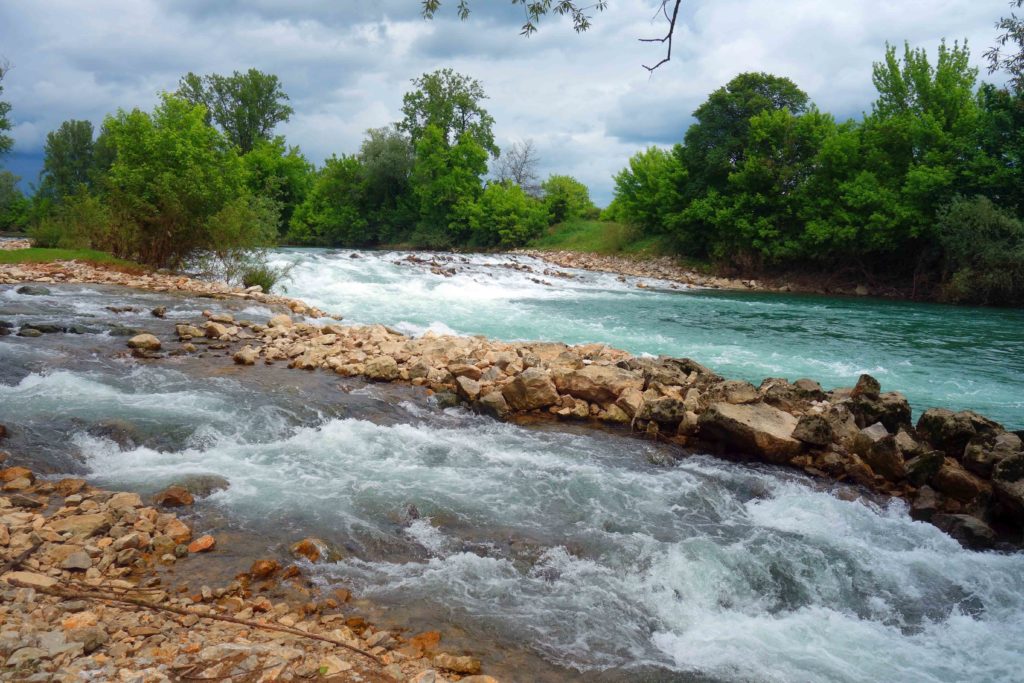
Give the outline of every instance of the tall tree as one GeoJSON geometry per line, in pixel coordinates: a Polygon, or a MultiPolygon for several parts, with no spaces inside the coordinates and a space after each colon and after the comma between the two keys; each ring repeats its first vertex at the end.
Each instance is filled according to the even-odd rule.
{"type": "Polygon", "coordinates": [[[277,136],[271,140],[258,142],[252,151],[241,158],[246,172],[246,184],[252,194],[270,199],[277,204],[279,211],[279,233],[283,235],[287,230],[292,216],[297,206],[302,203],[312,184],[313,168],[309,161],[305,158],[298,147],[287,147],[283,136],[277,136]]]}
{"type": "Polygon", "coordinates": [[[751,118],[763,112],[786,109],[795,114],[801,113],[807,109],[809,98],[791,79],[764,73],[744,73],[735,77],[725,86],[715,91],[693,114],[697,121],[685,133],[686,164],[690,177],[690,189],[700,195],[711,189],[723,190],[729,174],[743,165],[751,118]]]}
{"type": "Polygon", "coordinates": [[[358,158],[364,168],[366,198],[371,232],[382,242],[397,241],[412,229],[416,221],[415,204],[411,188],[411,177],[415,161],[415,150],[407,137],[393,126],[368,130],[360,148],[358,158]]]}
{"type": "Polygon", "coordinates": [[[537,170],[539,159],[533,139],[528,139],[523,141],[517,141],[508,149],[501,154],[497,161],[495,176],[499,182],[511,182],[518,186],[527,194],[534,197],[539,197],[541,192],[537,170]]]}
{"type": "Polygon", "coordinates": [[[260,140],[270,140],[273,131],[277,124],[287,121],[293,113],[293,109],[286,103],[289,99],[276,75],[270,74],[252,68],[244,73],[236,71],[229,76],[210,74],[202,77],[190,72],[180,80],[177,95],[194,104],[200,104],[207,108],[207,121],[217,125],[231,142],[238,146],[243,154],[248,154],[260,140]]]}
{"type": "Polygon", "coordinates": [[[69,120],[62,123],[58,129],[47,134],[44,150],[44,159],[41,189],[45,195],[58,201],[77,192],[79,187],[89,187],[96,176],[93,172],[94,156],[93,124],[86,120],[69,120]]]}
{"type": "Polygon", "coordinates": [[[594,206],[590,198],[588,188],[582,183],[570,176],[553,174],[548,177],[541,186],[544,204],[548,211],[550,224],[554,224],[575,218],[584,218],[594,206]]]}
{"type": "Polygon", "coordinates": [[[431,123],[425,130],[416,147],[416,161],[413,172],[412,187],[419,204],[419,223],[413,240],[424,246],[439,248],[465,243],[479,225],[480,211],[478,200],[482,191],[481,178],[486,171],[487,151],[467,132],[463,133],[454,146],[447,145],[441,128],[431,123]]]}
{"type": "MultiPolygon", "coordinates": [[[[13,145],[13,138],[6,132],[11,130],[12,125],[9,116],[11,109],[11,104],[0,99],[0,158],[9,152],[13,145]]],[[[3,93],[3,81],[9,70],[9,65],[5,62],[0,61],[0,97],[3,93]]]]}
{"type": "Polygon", "coordinates": [[[448,67],[411,80],[416,89],[404,94],[402,110],[404,117],[395,127],[408,134],[413,144],[417,145],[429,127],[434,126],[441,135],[441,142],[449,148],[455,146],[466,134],[482,148],[497,157],[500,151],[495,144],[492,128],[495,120],[481,105],[481,101],[487,99],[482,84],[474,78],[456,72],[448,67]]]}

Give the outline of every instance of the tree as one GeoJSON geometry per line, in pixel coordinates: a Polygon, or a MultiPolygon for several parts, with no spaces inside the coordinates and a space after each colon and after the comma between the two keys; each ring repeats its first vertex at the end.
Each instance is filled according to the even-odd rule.
{"type": "Polygon", "coordinates": [[[685,159],[690,178],[690,190],[698,196],[712,189],[720,191],[725,189],[729,173],[742,166],[751,118],[763,112],[786,109],[795,114],[805,111],[810,99],[791,79],[764,73],[744,73],[735,77],[725,86],[715,91],[693,114],[697,121],[685,133],[685,159]]]}
{"type": "Polygon", "coordinates": [[[436,127],[445,146],[454,147],[466,134],[479,146],[494,156],[498,156],[499,150],[495,144],[492,128],[495,121],[481,105],[481,101],[487,98],[480,81],[447,68],[411,80],[416,89],[404,94],[402,110],[404,118],[395,125],[401,131],[408,134],[413,145],[417,145],[430,125],[436,127]]]}
{"type": "Polygon", "coordinates": [[[573,218],[582,218],[595,209],[589,195],[589,191],[587,187],[572,177],[564,175],[551,175],[541,186],[543,194],[543,201],[549,216],[549,222],[553,224],[560,223],[573,218]]]}
{"type": "MultiPolygon", "coordinates": [[[[997,38],[997,44],[986,52],[985,56],[989,63],[989,72],[994,73],[1001,70],[1006,71],[1011,77],[1011,86],[1019,92],[1024,90],[1024,19],[1011,12],[1010,16],[1001,18],[996,24],[996,28],[1003,31],[997,38]],[[1008,45],[1012,45],[1013,52],[1007,54],[1004,50],[1008,45]]],[[[1024,0],[1011,0],[1010,7],[1024,7],[1024,0]]]]}
{"type": "Polygon", "coordinates": [[[496,179],[500,182],[511,182],[519,186],[526,194],[536,197],[540,195],[540,186],[538,182],[537,168],[539,161],[534,143],[532,139],[513,143],[511,147],[499,156],[495,173],[496,179]]]}
{"type": "Polygon", "coordinates": [[[365,169],[356,157],[344,155],[340,157],[333,156],[325,161],[324,165],[317,174],[312,187],[304,202],[297,208],[291,221],[289,240],[298,243],[325,246],[362,246],[374,244],[377,237],[367,230],[365,169]]]}
{"type": "Polygon", "coordinates": [[[76,192],[80,186],[91,187],[94,179],[94,155],[93,124],[88,120],[69,120],[62,123],[58,129],[47,134],[44,150],[41,191],[51,198],[57,201],[76,192]]]}
{"type": "MultiPolygon", "coordinates": [[[[0,100],[0,158],[8,153],[13,145],[13,138],[6,133],[11,130],[12,125],[9,116],[11,109],[10,103],[0,100]]],[[[10,69],[9,65],[5,62],[0,61],[0,97],[3,93],[3,81],[10,69]]]]}
{"type": "Polygon", "coordinates": [[[662,234],[666,232],[671,216],[682,209],[680,191],[686,182],[686,171],[681,162],[682,147],[678,145],[670,152],[656,146],[632,155],[627,166],[615,176],[614,211],[616,219],[641,229],[648,234],[662,234]]]}
{"type": "Polygon", "coordinates": [[[415,160],[415,152],[408,138],[393,126],[368,130],[360,149],[358,157],[364,168],[366,199],[371,229],[381,241],[395,241],[414,227],[416,220],[416,209],[411,190],[411,177],[415,160]]]}
{"type": "Polygon", "coordinates": [[[229,76],[210,74],[202,77],[190,72],[180,80],[177,95],[192,103],[204,106],[207,111],[207,122],[216,124],[233,144],[238,146],[242,154],[248,154],[260,140],[270,140],[273,130],[277,124],[287,121],[293,113],[293,109],[285,103],[290,97],[284,92],[277,76],[252,68],[243,73],[236,71],[229,76]]]}
{"type": "Polygon", "coordinates": [[[28,216],[29,206],[29,201],[18,188],[19,177],[3,169],[0,173],[0,231],[20,231],[25,228],[28,216]]]}
{"type": "Polygon", "coordinates": [[[419,206],[419,219],[413,239],[418,245],[436,248],[445,248],[464,243],[471,238],[480,221],[478,199],[482,191],[481,178],[486,171],[487,152],[468,131],[463,133],[454,146],[447,145],[442,129],[430,123],[416,145],[416,160],[412,177],[412,187],[419,206]]]}
{"type": "MultiPolygon", "coordinates": [[[[227,219],[220,212],[233,202],[248,201],[243,166],[234,146],[220,133],[205,122],[205,110],[173,95],[165,95],[151,115],[139,110],[120,111],[104,122],[108,145],[116,152],[106,178],[109,203],[121,229],[116,254],[159,267],[176,267],[192,256],[204,250],[262,246],[272,239],[275,226],[258,224],[236,234],[246,243],[218,244],[217,222],[227,219]]],[[[228,239],[236,239],[228,230],[228,239]]]]}
{"type": "Polygon", "coordinates": [[[283,137],[278,136],[270,140],[260,140],[251,152],[241,158],[246,174],[246,184],[252,194],[270,199],[276,203],[279,212],[278,231],[280,235],[286,234],[292,216],[297,206],[303,202],[312,184],[313,167],[296,146],[288,147],[283,137]]]}
{"type": "Polygon", "coordinates": [[[509,181],[500,181],[488,184],[484,190],[480,199],[480,217],[476,241],[479,246],[494,246],[511,247],[522,246],[532,239],[540,235],[548,224],[547,212],[541,202],[527,194],[520,186],[509,181]]]}

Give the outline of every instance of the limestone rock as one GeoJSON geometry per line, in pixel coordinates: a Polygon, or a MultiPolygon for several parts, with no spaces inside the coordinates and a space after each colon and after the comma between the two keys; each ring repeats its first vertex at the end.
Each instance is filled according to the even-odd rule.
{"type": "Polygon", "coordinates": [[[393,381],[399,378],[399,370],[397,362],[392,356],[377,356],[366,361],[364,371],[367,378],[382,381],[393,381]]]}
{"type": "Polygon", "coordinates": [[[556,388],[561,392],[592,403],[605,403],[614,402],[625,390],[642,390],[644,386],[643,375],[613,366],[590,365],[561,375],[556,375],[556,388]]]}
{"type": "Polygon", "coordinates": [[[793,437],[812,446],[823,448],[832,443],[834,439],[834,432],[831,424],[823,415],[810,413],[801,416],[793,433],[793,437]]]}
{"type": "Polygon", "coordinates": [[[802,451],[802,443],[792,436],[798,422],[796,417],[765,404],[753,404],[737,405],[721,402],[712,404],[699,420],[699,437],[705,440],[716,441],[731,449],[747,454],[756,456],[773,463],[784,463],[802,451]]]}
{"type": "Polygon", "coordinates": [[[128,347],[135,349],[153,351],[159,350],[161,346],[160,340],[152,334],[145,333],[131,337],[128,341],[128,347]]]}
{"type": "Polygon", "coordinates": [[[177,485],[173,485],[154,496],[154,504],[169,507],[176,507],[193,505],[195,499],[190,492],[184,487],[177,485]]]}
{"type": "Polygon", "coordinates": [[[461,674],[479,674],[481,667],[480,660],[467,656],[456,656],[445,653],[434,656],[433,663],[435,667],[461,674]]]}
{"type": "Polygon", "coordinates": [[[524,411],[547,407],[560,401],[556,387],[550,377],[543,371],[536,368],[529,368],[518,375],[509,383],[502,388],[502,394],[511,409],[517,411],[524,411]]]}
{"type": "Polygon", "coordinates": [[[257,351],[250,345],[246,345],[233,355],[233,359],[236,364],[243,365],[254,365],[259,355],[257,351]]]}
{"type": "Polygon", "coordinates": [[[50,527],[58,533],[71,532],[73,536],[91,537],[110,528],[110,518],[104,513],[95,513],[93,514],[81,514],[50,521],[50,527]]]}
{"type": "Polygon", "coordinates": [[[482,411],[495,417],[502,418],[509,414],[510,409],[502,393],[494,389],[479,399],[479,404],[482,411]]]}
{"type": "Polygon", "coordinates": [[[294,322],[290,316],[286,314],[281,314],[272,317],[268,322],[268,327],[273,328],[290,328],[294,326],[294,322]]]}
{"type": "Polygon", "coordinates": [[[687,411],[684,402],[674,398],[666,397],[645,400],[638,416],[642,420],[653,420],[661,424],[677,424],[683,420],[687,411]]]}
{"type": "Polygon", "coordinates": [[[972,502],[982,494],[988,492],[991,488],[989,484],[966,470],[955,459],[947,457],[943,464],[929,482],[934,489],[956,500],[963,502],[972,502]]]}

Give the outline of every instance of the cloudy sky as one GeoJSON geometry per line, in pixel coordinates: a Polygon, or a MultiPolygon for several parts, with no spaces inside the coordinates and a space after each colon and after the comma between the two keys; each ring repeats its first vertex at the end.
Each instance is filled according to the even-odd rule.
{"type": "Polygon", "coordinates": [[[152,107],[158,92],[175,89],[178,78],[187,71],[228,73],[253,67],[279,75],[297,114],[278,130],[318,163],[331,154],[356,152],[364,130],[398,120],[401,100],[414,76],[448,66],[481,80],[486,89],[499,146],[531,137],[540,153],[543,173],[568,173],[587,183],[599,205],[611,198],[611,177],[639,147],[680,141],[695,109],[711,91],[742,71],[768,71],[793,78],[821,108],[843,118],[860,115],[872,102],[871,63],[882,55],[886,41],[934,48],[941,38],[969,40],[977,64],[995,36],[994,21],[1007,10],[1008,0],[685,0],[673,60],[651,76],[640,65],[660,59],[659,48],[636,40],[662,33],[665,25],[654,16],[654,0],[610,0],[588,33],[574,35],[568,20],[548,19],[530,39],[518,35],[524,14],[506,0],[471,0],[471,19],[460,23],[449,0],[432,23],[420,18],[420,0],[89,0],[5,0],[0,6],[0,56],[13,66],[4,83],[4,99],[12,103],[16,152],[3,163],[30,181],[37,176],[45,134],[70,117],[96,122],[117,108],[152,107]]]}

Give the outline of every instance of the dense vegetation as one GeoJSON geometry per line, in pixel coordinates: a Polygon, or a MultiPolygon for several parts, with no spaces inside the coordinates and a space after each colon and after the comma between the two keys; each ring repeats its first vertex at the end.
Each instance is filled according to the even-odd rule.
{"type": "Polygon", "coordinates": [[[615,178],[615,198],[605,215],[636,227],[642,235],[665,238],[678,253],[750,273],[774,270],[845,271],[865,279],[908,282],[918,289],[940,291],[949,300],[1012,304],[1024,303],[1024,226],[1018,218],[1024,210],[1024,94],[1018,79],[1003,88],[977,83],[978,71],[970,66],[967,46],[941,44],[934,65],[923,50],[889,48],[872,73],[879,96],[862,120],[839,122],[810,103],[808,96],[788,79],[764,73],[743,73],[715,92],[694,113],[696,121],[672,150],[652,148],[637,153],[615,178]]]}

